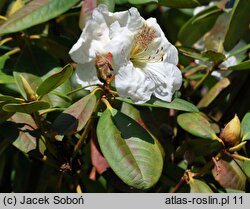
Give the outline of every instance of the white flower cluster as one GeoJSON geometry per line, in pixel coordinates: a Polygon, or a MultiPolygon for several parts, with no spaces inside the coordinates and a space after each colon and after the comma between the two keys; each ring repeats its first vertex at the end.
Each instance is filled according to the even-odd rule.
{"type": "Polygon", "coordinates": [[[178,53],[176,48],[168,41],[160,27],[157,23],[155,18],[150,18],[146,20],[142,18],[136,8],[132,8],[127,11],[113,13],[109,12],[105,5],[99,5],[93,12],[92,17],[86,24],[79,39],[69,52],[72,58],[77,64],[76,74],[77,78],[77,82],[84,86],[102,82],[98,79],[96,67],[97,58],[104,57],[113,71],[112,72],[115,76],[114,82],[119,96],[126,98],[131,98],[134,102],[138,104],[146,102],[151,99],[151,95],[168,102],[171,101],[173,93],[181,87],[182,81],[182,76],[180,71],[176,66],[178,62],[178,53]]]}

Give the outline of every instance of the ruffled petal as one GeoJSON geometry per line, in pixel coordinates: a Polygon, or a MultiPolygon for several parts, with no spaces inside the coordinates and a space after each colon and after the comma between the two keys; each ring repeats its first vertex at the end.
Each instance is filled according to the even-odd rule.
{"type": "Polygon", "coordinates": [[[176,90],[180,89],[182,82],[182,76],[180,70],[174,65],[170,63],[162,62],[158,62],[160,63],[151,63],[146,65],[143,70],[144,70],[149,78],[154,82],[155,86],[155,88],[153,94],[158,98],[165,101],[170,102],[171,102],[172,96],[176,90]]]}
{"type": "Polygon", "coordinates": [[[119,69],[119,73],[115,76],[115,83],[118,93],[121,97],[130,98],[132,99],[134,103],[139,104],[147,102],[150,98],[153,92],[154,88],[154,84],[151,80],[147,78],[146,74],[140,69],[136,68],[131,64],[133,63],[129,63],[128,65],[123,67],[119,69]]]}
{"type": "Polygon", "coordinates": [[[110,41],[109,36],[109,29],[105,20],[102,13],[97,9],[95,9],[92,15],[92,19],[88,20],[84,29],[83,30],[81,35],[79,39],[76,43],[72,48],[69,53],[71,57],[75,62],[84,64],[84,63],[92,61],[96,56],[97,52],[99,54],[105,53],[104,46],[110,41]]]}
{"type": "MultiPolygon", "coordinates": [[[[96,69],[95,66],[94,61],[91,62],[83,64],[79,64],[77,65],[75,73],[76,77],[76,82],[82,86],[87,86],[93,84],[101,84],[101,83],[98,78],[96,73],[96,69]]],[[[92,90],[96,87],[88,87],[87,90],[92,90]]]]}
{"type": "Polygon", "coordinates": [[[145,20],[143,19],[137,9],[133,7],[126,11],[116,12],[114,13],[108,12],[107,6],[102,4],[101,3],[98,7],[98,9],[103,15],[108,26],[112,25],[113,23],[117,21],[119,23],[120,27],[127,27],[131,32],[135,32],[140,28],[141,28],[145,20]]]}
{"type": "Polygon", "coordinates": [[[127,64],[130,58],[130,53],[134,36],[133,35],[126,27],[120,27],[119,23],[115,21],[110,27],[110,36],[111,40],[110,42],[105,48],[106,51],[111,52],[112,56],[112,65],[115,72],[121,67],[127,64]]]}

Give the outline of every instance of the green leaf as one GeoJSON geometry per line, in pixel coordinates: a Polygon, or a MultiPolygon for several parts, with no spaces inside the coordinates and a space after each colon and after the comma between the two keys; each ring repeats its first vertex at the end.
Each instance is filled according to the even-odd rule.
{"type": "Polygon", "coordinates": [[[43,82],[38,88],[36,92],[40,97],[41,97],[47,94],[62,84],[70,78],[73,72],[73,69],[71,65],[67,65],[60,71],[54,74],[49,77],[44,81],[43,82]]]}
{"type": "Polygon", "coordinates": [[[246,60],[248,61],[241,62],[240,64],[228,67],[228,70],[250,70],[250,60],[246,60]]]}
{"type": "Polygon", "coordinates": [[[230,20],[226,33],[224,43],[224,47],[226,51],[230,51],[237,43],[242,37],[242,36],[248,32],[249,34],[249,29],[250,15],[249,10],[250,12],[250,6],[249,1],[245,0],[236,0],[232,11],[230,20]]]}
{"type": "Polygon", "coordinates": [[[246,44],[248,45],[245,45],[242,47],[236,50],[231,52],[228,56],[228,58],[232,56],[234,56],[243,52],[246,52],[249,48],[250,50],[250,44],[246,44]]]}
{"type": "Polygon", "coordinates": [[[40,137],[37,131],[37,126],[36,124],[30,115],[22,113],[15,113],[9,120],[9,122],[12,122],[14,127],[15,127],[13,131],[13,132],[17,132],[17,136],[13,135],[14,138],[11,140],[14,140],[13,145],[23,152],[27,153],[30,151],[38,148],[39,149],[41,153],[43,153],[45,149],[44,144],[40,141],[39,140],[40,137]]]}
{"type": "Polygon", "coordinates": [[[249,179],[250,177],[250,160],[245,160],[243,163],[243,170],[245,174],[246,174],[249,179]]]}
{"type": "Polygon", "coordinates": [[[73,104],[60,114],[55,120],[52,126],[52,130],[53,134],[58,141],[62,140],[63,135],[69,134],[73,134],[83,129],[90,118],[95,108],[96,102],[96,96],[93,94],[89,94],[83,98],[73,104]]]}
{"type": "Polygon", "coordinates": [[[5,101],[4,102],[0,102],[0,124],[10,118],[14,113],[7,112],[2,109],[3,106],[9,103],[5,101]]]}
{"type": "Polygon", "coordinates": [[[9,112],[18,112],[30,114],[40,110],[49,108],[50,107],[49,103],[42,101],[34,101],[32,102],[20,104],[12,104],[10,103],[3,106],[3,110],[9,112]]]}
{"type": "Polygon", "coordinates": [[[213,27],[214,24],[218,17],[222,12],[217,6],[212,6],[202,11],[195,16],[191,18],[183,25],[178,34],[178,37],[180,41],[183,45],[191,47],[194,43],[213,27]]]}
{"type": "Polygon", "coordinates": [[[206,139],[216,139],[219,137],[217,137],[215,132],[212,128],[211,125],[205,117],[198,113],[183,113],[177,117],[177,121],[180,126],[185,130],[190,133],[196,136],[206,139]]]}
{"type": "MultiPolygon", "coordinates": [[[[54,107],[61,107],[65,108],[69,107],[72,103],[72,101],[71,97],[67,96],[67,93],[71,91],[72,89],[70,79],[68,79],[61,85],[56,88],[46,95],[46,97],[43,97],[43,100],[47,98],[46,102],[47,101],[54,107]]],[[[43,82],[45,80],[49,77],[61,70],[61,67],[56,67],[51,70],[46,74],[43,76],[42,77],[43,82]]]]}
{"type": "Polygon", "coordinates": [[[13,77],[14,76],[7,75],[3,72],[2,71],[4,67],[5,63],[9,58],[9,56],[7,55],[2,55],[4,56],[0,56],[0,84],[11,84],[15,83],[15,81],[13,77]]]}
{"type": "Polygon", "coordinates": [[[132,105],[128,103],[124,102],[123,103],[121,108],[121,112],[128,116],[137,122],[142,127],[146,130],[147,130],[149,134],[150,134],[152,138],[154,138],[161,152],[163,157],[165,156],[165,152],[163,148],[159,142],[158,139],[155,138],[146,126],[146,125],[143,120],[141,116],[140,111],[137,109],[132,105]]]}
{"type": "Polygon", "coordinates": [[[230,80],[227,78],[223,78],[214,85],[209,91],[200,101],[197,106],[199,108],[208,107],[217,97],[221,92],[231,84],[230,80]]]}
{"type": "Polygon", "coordinates": [[[242,162],[238,161],[237,160],[237,164],[234,159],[233,161],[232,159],[231,163],[221,159],[217,161],[216,164],[212,170],[212,173],[215,179],[221,186],[225,188],[229,188],[239,190],[245,190],[246,177],[244,173],[242,172],[242,168],[238,166],[242,166],[242,162]]]}
{"type": "Polygon", "coordinates": [[[2,72],[2,70],[4,67],[5,63],[7,60],[8,58],[9,60],[9,56],[7,55],[4,55],[0,56],[0,72],[2,72]]]}
{"type": "Polygon", "coordinates": [[[30,27],[47,21],[65,12],[77,3],[80,0],[70,0],[72,1],[66,0],[33,0],[17,12],[10,17],[5,23],[0,26],[0,34],[4,34],[16,32],[26,29],[30,27]]]}
{"type": "Polygon", "coordinates": [[[24,100],[22,99],[13,97],[8,95],[4,95],[0,94],[0,101],[14,102],[17,103],[24,102],[24,100]]]}
{"type": "Polygon", "coordinates": [[[138,4],[154,3],[158,3],[158,0],[128,0],[129,3],[137,5],[138,4]]]}
{"type": "Polygon", "coordinates": [[[98,4],[105,4],[108,8],[109,11],[112,12],[114,11],[115,5],[115,0],[98,0],[98,4]]]}
{"type": "Polygon", "coordinates": [[[205,62],[209,60],[207,57],[202,56],[201,52],[197,50],[192,48],[184,47],[180,46],[182,47],[178,47],[179,52],[188,57],[195,59],[201,60],[205,62]]]}
{"type": "Polygon", "coordinates": [[[202,51],[202,56],[208,58],[208,60],[214,63],[214,65],[218,66],[221,63],[226,59],[225,55],[221,53],[210,50],[207,51],[203,52],[202,51]]]}
{"type": "Polygon", "coordinates": [[[128,0],[115,0],[115,4],[120,5],[128,3],[128,0]]]}
{"type": "Polygon", "coordinates": [[[177,8],[192,8],[196,7],[200,5],[198,1],[196,0],[157,0],[159,1],[159,5],[170,7],[177,8]]]}
{"type": "Polygon", "coordinates": [[[219,151],[223,148],[222,143],[216,140],[209,140],[201,138],[189,138],[184,140],[186,141],[182,143],[176,150],[176,155],[179,156],[187,156],[189,152],[190,154],[191,152],[191,156],[190,158],[192,162],[196,157],[205,156],[209,156],[214,153],[219,151]]]}
{"type": "Polygon", "coordinates": [[[250,112],[249,112],[245,114],[241,122],[241,128],[243,135],[243,140],[250,140],[250,112]]]}
{"type": "Polygon", "coordinates": [[[213,193],[213,192],[209,186],[204,182],[200,180],[196,179],[192,179],[189,181],[190,189],[190,193],[213,193]]]}
{"type": "Polygon", "coordinates": [[[137,122],[120,112],[113,109],[111,110],[107,109],[101,116],[97,126],[97,136],[100,147],[103,154],[110,166],[117,175],[119,177],[128,185],[138,189],[148,189],[154,185],[160,178],[163,166],[163,160],[161,152],[157,144],[147,131],[140,126],[137,122]]]}
{"type": "Polygon", "coordinates": [[[7,75],[3,73],[0,72],[0,84],[14,84],[15,82],[14,78],[12,77],[14,76],[7,75]]]}
{"type": "Polygon", "coordinates": [[[186,101],[179,98],[177,98],[173,99],[173,101],[169,103],[158,99],[154,98],[147,102],[142,104],[134,104],[132,100],[131,99],[127,99],[119,97],[116,98],[116,99],[127,103],[139,106],[145,106],[152,107],[163,108],[179,110],[183,111],[194,112],[199,112],[199,111],[196,107],[196,106],[191,103],[186,101]]]}

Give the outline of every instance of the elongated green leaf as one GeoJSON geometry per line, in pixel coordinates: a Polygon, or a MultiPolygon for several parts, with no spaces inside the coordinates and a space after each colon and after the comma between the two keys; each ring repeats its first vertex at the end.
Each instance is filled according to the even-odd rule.
{"type": "Polygon", "coordinates": [[[213,192],[209,186],[204,182],[200,180],[196,179],[193,179],[189,181],[190,189],[190,193],[213,193],[213,192]]]}
{"type": "Polygon", "coordinates": [[[76,4],[79,0],[33,0],[17,12],[10,17],[5,23],[0,26],[0,34],[4,34],[11,33],[23,30],[35,25],[45,22],[61,14],[69,9],[76,4]]]}
{"type": "Polygon", "coordinates": [[[8,95],[4,95],[0,94],[0,101],[4,101],[17,103],[24,102],[24,100],[22,99],[13,97],[8,95]]]}
{"type": "Polygon", "coordinates": [[[9,112],[18,112],[25,113],[29,114],[40,110],[49,108],[50,107],[49,103],[42,101],[34,101],[32,102],[20,104],[15,104],[13,103],[7,104],[3,106],[3,110],[9,112]]]}
{"type": "Polygon", "coordinates": [[[234,51],[234,50],[227,56],[229,57],[234,56],[243,52],[246,52],[249,48],[250,50],[250,44],[246,44],[248,45],[245,45],[242,47],[234,51]]]}
{"type": "Polygon", "coordinates": [[[239,190],[243,190],[245,189],[246,177],[239,165],[242,166],[242,162],[238,161],[237,162],[237,163],[233,160],[230,162],[220,159],[220,160],[216,162],[216,164],[212,170],[212,173],[215,179],[221,186],[225,188],[229,188],[239,190]]]}
{"type": "Polygon", "coordinates": [[[232,66],[228,67],[228,70],[250,70],[250,60],[246,60],[248,61],[245,61],[237,65],[232,66]]]}
{"type": "Polygon", "coordinates": [[[113,109],[111,110],[107,109],[101,116],[97,126],[97,134],[98,140],[102,153],[112,169],[126,184],[138,189],[147,189],[153,186],[158,181],[162,171],[163,163],[163,159],[161,153],[157,144],[151,136],[134,120],[124,114],[113,109]]]}
{"type": "Polygon", "coordinates": [[[0,73],[4,67],[5,63],[7,60],[8,58],[9,60],[9,56],[7,55],[4,55],[0,56],[0,73]]]}
{"type": "Polygon", "coordinates": [[[201,60],[205,62],[209,60],[207,57],[202,56],[201,52],[192,48],[184,47],[180,46],[182,47],[178,47],[178,50],[184,55],[191,58],[201,60]]]}
{"type": "Polygon", "coordinates": [[[39,96],[43,96],[47,94],[62,84],[69,79],[73,72],[73,69],[71,65],[66,65],[62,70],[57,73],[56,73],[49,77],[44,81],[43,82],[38,88],[36,92],[39,96]]]}
{"type": "Polygon", "coordinates": [[[249,32],[250,12],[249,14],[250,9],[250,6],[249,1],[245,0],[236,0],[233,8],[230,20],[230,22],[227,29],[224,42],[224,47],[226,51],[228,51],[232,49],[237,43],[245,33],[249,32]]]}
{"type": "Polygon", "coordinates": [[[229,86],[231,82],[230,81],[228,78],[224,78],[222,79],[215,84],[209,91],[200,101],[197,106],[198,108],[207,107],[212,103],[223,90],[229,86]]]}
{"type": "Polygon", "coordinates": [[[200,38],[213,27],[214,24],[218,17],[222,12],[217,6],[212,6],[214,7],[209,7],[209,8],[202,11],[195,16],[190,19],[183,25],[178,34],[178,37],[181,43],[186,46],[191,46],[200,38]],[[200,18],[202,16],[205,18],[200,18]],[[205,14],[209,14],[210,15],[205,15],[205,14]]]}
{"type": "Polygon", "coordinates": [[[178,124],[185,130],[190,133],[196,136],[207,139],[217,139],[216,133],[215,132],[212,128],[210,124],[205,117],[198,113],[183,113],[177,117],[178,124]]]}
{"type": "Polygon", "coordinates": [[[250,112],[246,113],[241,122],[241,129],[243,133],[243,140],[250,140],[250,112]]]}
{"type": "Polygon", "coordinates": [[[196,0],[158,0],[159,4],[164,6],[176,8],[193,8],[199,6],[199,2],[196,0]]]}
{"type": "Polygon", "coordinates": [[[58,141],[62,140],[63,135],[70,134],[72,134],[79,131],[83,129],[87,122],[90,118],[94,110],[96,102],[96,96],[92,94],[90,94],[76,102],[60,114],[55,120],[52,126],[52,128],[53,134],[58,141]]]}
{"type": "Polygon", "coordinates": [[[7,75],[6,74],[2,72],[2,70],[4,67],[6,61],[8,60],[9,56],[7,55],[2,55],[4,56],[0,56],[0,84],[10,84],[15,83],[13,76],[7,75]]]}
{"type": "MultiPolygon", "coordinates": [[[[70,79],[69,79],[46,95],[48,99],[51,104],[51,106],[57,107],[61,107],[65,108],[69,107],[72,103],[72,101],[71,97],[67,96],[67,93],[71,91],[71,84],[70,79]]],[[[54,74],[58,73],[61,69],[61,67],[56,67],[51,70],[46,74],[42,77],[43,82],[44,81],[54,74]]]]}
{"type": "Polygon", "coordinates": [[[140,4],[153,3],[158,3],[158,0],[128,0],[129,3],[134,4],[140,4]]]}
{"type": "Polygon", "coordinates": [[[194,112],[199,112],[199,111],[196,107],[196,106],[191,103],[186,101],[179,98],[176,98],[171,102],[170,103],[159,100],[154,98],[147,102],[142,104],[134,104],[132,100],[128,99],[124,99],[124,98],[117,97],[116,99],[127,103],[139,106],[145,106],[152,107],[163,108],[179,110],[183,111],[194,112]]]}

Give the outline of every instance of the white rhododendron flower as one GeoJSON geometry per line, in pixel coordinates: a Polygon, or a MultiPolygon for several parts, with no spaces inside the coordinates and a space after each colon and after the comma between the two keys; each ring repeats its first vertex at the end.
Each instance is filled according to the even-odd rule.
{"type": "Polygon", "coordinates": [[[150,18],[146,20],[142,18],[136,8],[132,8],[127,11],[112,13],[108,12],[107,7],[103,5],[99,5],[93,12],[92,18],[86,24],[80,38],[70,51],[71,58],[78,64],[76,72],[77,76],[77,81],[82,85],[87,85],[95,83],[100,83],[97,76],[95,64],[97,56],[108,57],[109,54],[113,55],[110,61],[115,77],[115,86],[119,95],[126,98],[130,98],[136,103],[143,103],[151,99],[151,94],[162,100],[170,102],[172,98],[173,93],[181,87],[182,81],[181,71],[176,66],[178,62],[178,53],[176,48],[168,41],[160,27],[157,23],[155,18],[150,18]]]}

